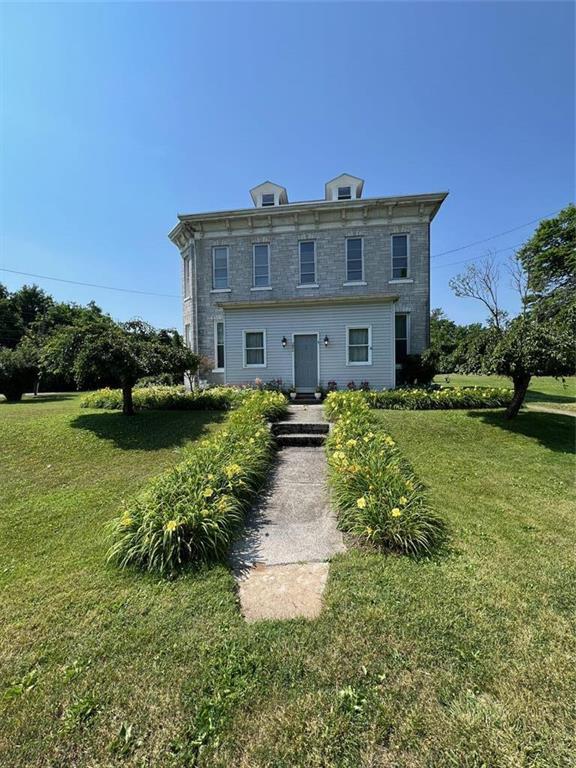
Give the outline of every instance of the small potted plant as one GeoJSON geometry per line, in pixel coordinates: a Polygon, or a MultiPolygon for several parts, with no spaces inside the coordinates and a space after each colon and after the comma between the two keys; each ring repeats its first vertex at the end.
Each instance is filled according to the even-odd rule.
{"type": "Polygon", "coordinates": [[[319,401],[322,397],[323,393],[322,389],[320,385],[318,385],[315,390],[314,397],[315,395],[315,399],[319,401]]]}
{"type": "Polygon", "coordinates": [[[291,399],[294,400],[296,397],[296,387],[293,385],[292,385],[289,390],[289,394],[291,399]]]}

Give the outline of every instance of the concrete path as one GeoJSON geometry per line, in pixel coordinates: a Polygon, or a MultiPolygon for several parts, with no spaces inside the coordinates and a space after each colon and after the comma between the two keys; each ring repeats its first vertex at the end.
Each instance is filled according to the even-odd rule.
{"type": "MultiPolygon", "coordinates": [[[[247,620],[291,618],[301,616],[312,618],[321,611],[322,595],[328,575],[328,560],[333,554],[344,550],[342,537],[336,526],[336,519],[330,508],[326,477],[327,465],[323,447],[294,446],[280,449],[270,481],[257,506],[249,516],[242,538],[235,543],[231,555],[231,561],[238,584],[242,612],[247,620]]],[[[319,405],[293,406],[288,410],[290,423],[316,424],[324,421],[322,409],[319,405]]]]}
{"type": "Polygon", "coordinates": [[[576,418],[576,411],[572,411],[562,410],[559,408],[536,405],[529,403],[523,406],[524,411],[525,410],[545,413],[568,416],[576,418]]]}

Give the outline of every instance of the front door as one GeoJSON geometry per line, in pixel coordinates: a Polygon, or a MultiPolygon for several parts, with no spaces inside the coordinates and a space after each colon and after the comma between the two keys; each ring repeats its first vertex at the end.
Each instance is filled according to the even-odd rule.
{"type": "Polygon", "coordinates": [[[298,392],[313,392],[318,384],[318,344],[316,334],[300,334],[294,336],[294,382],[298,392]]]}

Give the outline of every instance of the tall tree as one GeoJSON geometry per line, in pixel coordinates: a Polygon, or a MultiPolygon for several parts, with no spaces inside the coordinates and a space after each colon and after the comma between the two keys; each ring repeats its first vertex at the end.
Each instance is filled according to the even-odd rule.
{"type": "Polygon", "coordinates": [[[87,380],[120,386],[123,394],[123,413],[134,414],[132,391],[137,380],[143,376],[170,373],[182,375],[189,370],[196,370],[199,359],[184,344],[180,335],[175,331],[157,330],[141,321],[133,321],[126,323],[116,323],[108,316],[102,316],[96,321],[83,318],[72,325],[56,331],[48,340],[43,350],[42,364],[46,370],[55,373],[70,369],[78,386],[83,386],[87,380]]]}

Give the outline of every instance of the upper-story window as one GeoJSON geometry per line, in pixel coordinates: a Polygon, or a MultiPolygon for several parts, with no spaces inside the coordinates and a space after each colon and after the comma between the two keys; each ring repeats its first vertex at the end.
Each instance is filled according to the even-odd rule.
{"type": "Polygon", "coordinates": [[[270,287],[270,255],[269,244],[265,244],[254,244],[253,249],[253,287],[258,288],[270,287]]]}
{"type": "Polygon", "coordinates": [[[315,241],[301,241],[299,245],[300,271],[300,285],[308,285],[316,283],[316,268],[315,245],[315,241]]]}
{"type": "Polygon", "coordinates": [[[348,282],[363,282],[363,239],[359,237],[357,238],[347,238],[346,243],[346,278],[348,282]]]}
{"type": "Polygon", "coordinates": [[[351,186],[339,186],[337,189],[337,200],[351,200],[352,196],[351,186]]]}
{"type": "Polygon", "coordinates": [[[409,247],[409,238],[407,234],[392,235],[392,279],[402,279],[408,277],[409,247]]]}
{"type": "Polygon", "coordinates": [[[220,290],[228,288],[228,247],[224,246],[213,247],[213,289],[220,290]]]}
{"type": "Polygon", "coordinates": [[[262,207],[274,206],[275,204],[275,194],[273,193],[264,193],[266,194],[262,194],[262,207]]]}
{"type": "Polygon", "coordinates": [[[184,287],[184,297],[188,299],[191,295],[191,279],[190,258],[186,256],[183,261],[184,275],[183,273],[184,287]]]}

